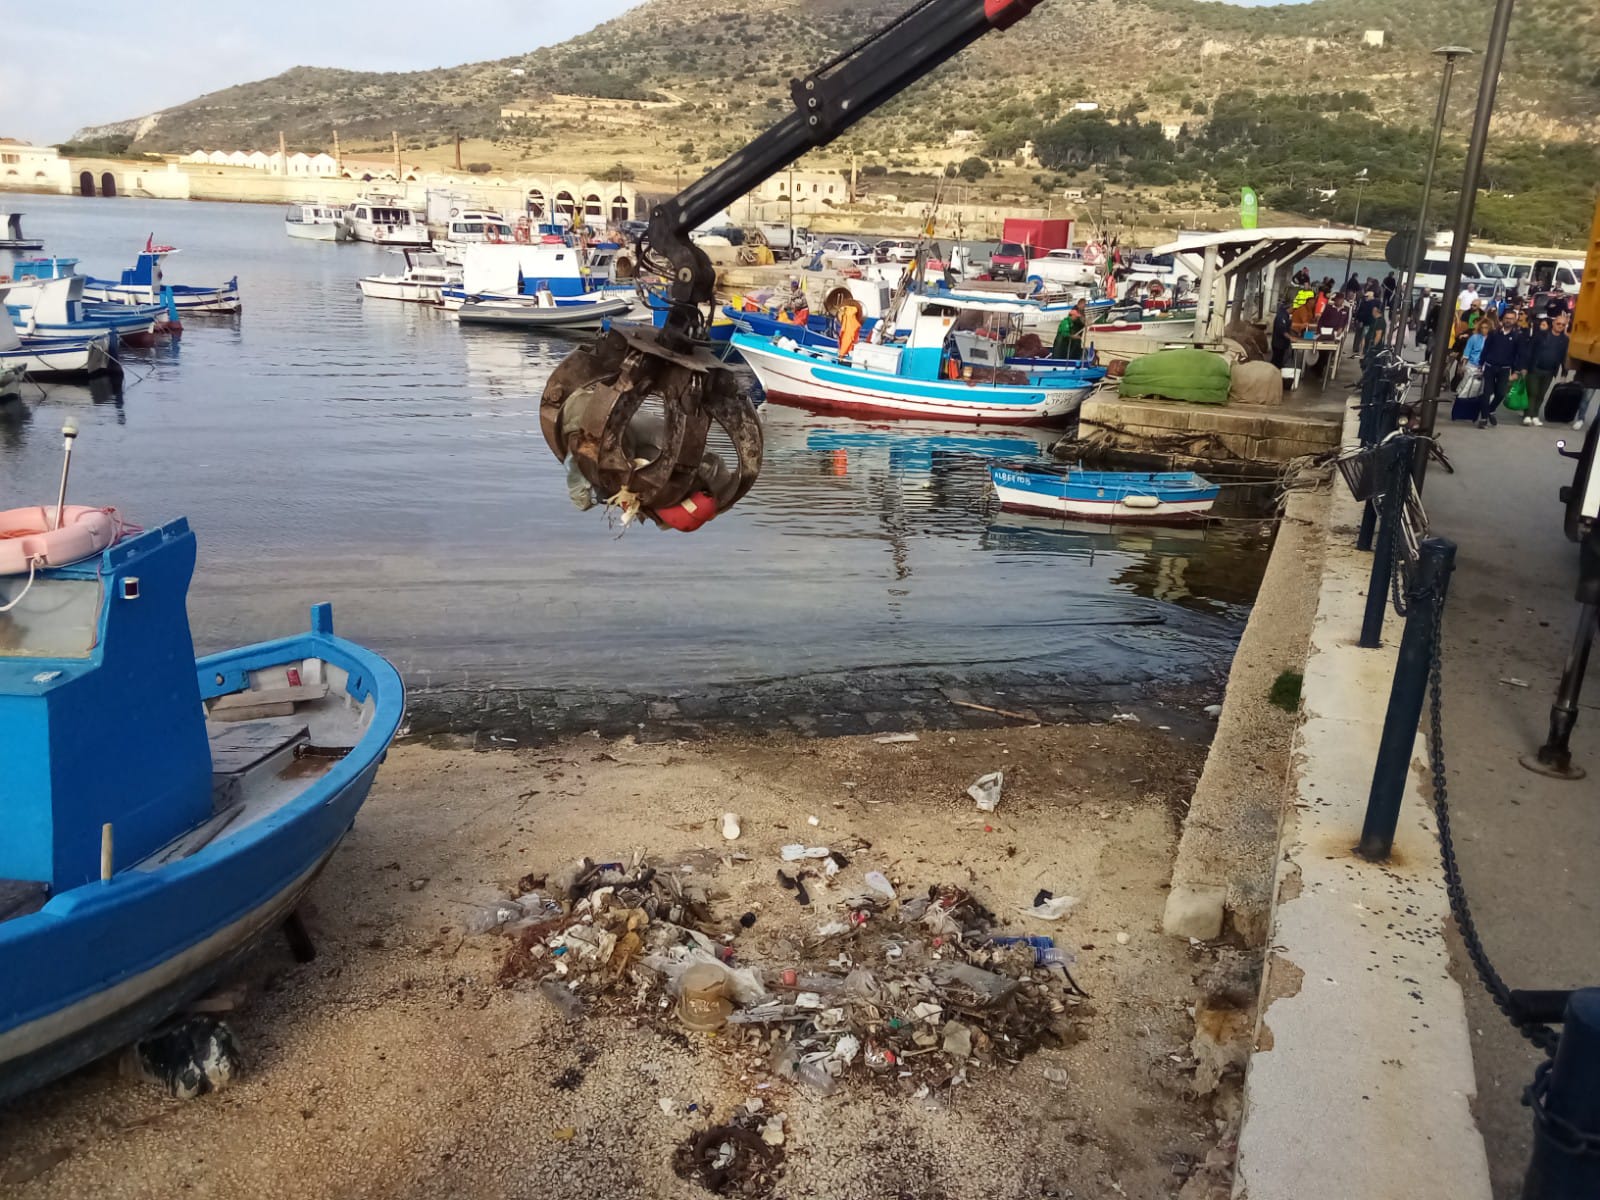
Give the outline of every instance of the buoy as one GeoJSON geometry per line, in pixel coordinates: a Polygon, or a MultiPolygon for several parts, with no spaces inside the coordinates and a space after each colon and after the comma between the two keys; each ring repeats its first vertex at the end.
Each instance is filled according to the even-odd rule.
{"type": "Polygon", "coordinates": [[[1143,495],[1129,495],[1122,498],[1122,503],[1125,507],[1140,509],[1153,509],[1160,506],[1161,502],[1160,497],[1143,495]]]}
{"type": "Polygon", "coordinates": [[[693,532],[717,515],[717,507],[714,498],[705,492],[697,492],[679,503],[655,510],[655,516],[673,529],[684,532],[693,532]]]}

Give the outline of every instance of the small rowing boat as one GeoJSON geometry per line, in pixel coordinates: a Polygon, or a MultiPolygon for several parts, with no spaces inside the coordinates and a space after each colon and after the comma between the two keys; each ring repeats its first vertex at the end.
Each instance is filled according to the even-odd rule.
{"type": "Polygon", "coordinates": [[[1079,468],[1021,467],[994,465],[989,472],[1003,510],[1109,521],[1164,523],[1202,519],[1213,506],[1221,488],[1193,472],[1094,471],[1079,468]]]}

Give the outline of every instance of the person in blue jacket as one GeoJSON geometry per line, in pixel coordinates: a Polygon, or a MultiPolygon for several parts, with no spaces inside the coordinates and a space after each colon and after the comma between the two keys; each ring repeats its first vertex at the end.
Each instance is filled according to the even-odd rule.
{"type": "Polygon", "coordinates": [[[1526,369],[1527,334],[1512,324],[1496,321],[1486,334],[1479,355],[1479,364],[1483,372],[1483,391],[1484,405],[1476,427],[1480,429],[1499,425],[1495,412],[1504,401],[1512,381],[1522,375],[1526,369]]]}

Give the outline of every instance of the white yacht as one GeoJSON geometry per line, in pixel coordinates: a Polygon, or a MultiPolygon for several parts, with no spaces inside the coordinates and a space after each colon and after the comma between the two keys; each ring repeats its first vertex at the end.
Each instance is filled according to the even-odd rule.
{"type": "Polygon", "coordinates": [[[401,198],[387,194],[371,193],[356,198],[345,210],[345,222],[354,240],[395,247],[428,247],[431,241],[426,225],[421,216],[405,204],[401,198]]]}
{"type": "Polygon", "coordinates": [[[288,236],[299,239],[337,242],[349,240],[350,234],[345,222],[345,212],[339,207],[313,202],[303,202],[290,205],[285,215],[285,226],[288,236]]]}
{"type": "Polygon", "coordinates": [[[361,278],[358,283],[364,298],[396,300],[437,306],[442,304],[442,293],[445,288],[458,288],[463,280],[460,268],[446,264],[441,254],[429,251],[404,250],[405,270],[398,274],[383,274],[361,278]]]}
{"type": "MultiPolygon", "coordinates": [[[[468,245],[511,243],[518,240],[517,230],[500,214],[486,209],[464,208],[452,208],[446,228],[446,237],[436,242],[435,247],[443,253],[447,263],[459,264],[468,245]]],[[[524,223],[521,240],[528,241],[527,227],[524,223]]]]}

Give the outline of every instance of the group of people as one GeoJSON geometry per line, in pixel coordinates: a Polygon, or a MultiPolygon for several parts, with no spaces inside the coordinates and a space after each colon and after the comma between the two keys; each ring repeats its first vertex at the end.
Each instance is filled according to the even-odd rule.
{"type": "Polygon", "coordinates": [[[1291,345],[1311,330],[1319,332],[1322,336],[1342,339],[1354,320],[1364,336],[1366,327],[1371,318],[1365,299],[1357,306],[1349,289],[1339,289],[1331,276],[1314,282],[1308,270],[1303,266],[1291,279],[1289,288],[1281,298],[1275,314],[1271,335],[1271,362],[1279,368],[1286,366],[1291,345]]]}
{"type": "MultiPolygon", "coordinates": [[[[1528,397],[1522,424],[1542,427],[1544,406],[1556,382],[1572,371],[1568,330],[1570,317],[1567,298],[1555,293],[1536,308],[1517,299],[1485,301],[1474,296],[1455,315],[1446,352],[1450,353],[1457,395],[1479,394],[1482,398],[1477,428],[1499,425],[1497,414],[1514,383],[1521,379],[1528,397]]],[[[1591,393],[1586,392],[1571,426],[1575,430],[1583,429],[1591,393]]]]}

